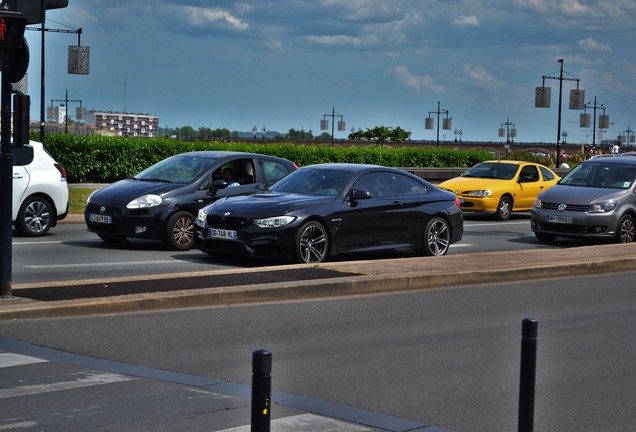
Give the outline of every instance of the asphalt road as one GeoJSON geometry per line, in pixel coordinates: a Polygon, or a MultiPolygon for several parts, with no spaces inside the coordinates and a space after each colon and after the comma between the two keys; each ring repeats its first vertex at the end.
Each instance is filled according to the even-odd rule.
{"type": "MultiPolygon", "coordinates": [[[[51,230],[47,236],[40,238],[13,237],[12,246],[13,261],[12,284],[18,284],[72,280],[99,279],[110,277],[136,276],[141,274],[162,274],[266,266],[278,266],[281,262],[250,259],[214,259],[195,249],[183,252],[168,251],[163,249],[160,242],[131,239],[128,243],[119,245],[105,244],[95,234],[87,232],[83,223],[61,224],[51,230]]],[[[550,246],[538,243],[530,229],[528,214],[520,214],[505,222],[497,222],[484,217],[468,216],[465,222],[465,234],[461,242],[451,246],[449,255],[455,254],[570,247],[582,244],[576,241],[560,240],[550,246]]],[[[347,256],[336,260],[365,259],[369,256],[347,256]]],[[[378,259],[404,255],[381,255],[372,257],[378,259]]]]}
{"type": "MultiPolygon", "coordinates": [[[[593,276],[445,288],[412,292],[333,299],[76,318],[0,321],[0,343],[18,339],[60,351],[47,355],[48,362],[0,368],[3,409],[2,424],[28,431],[52,430],[153,431],[184,430],[197,431],[220,430],[249,424],[249,402],[195,384],[174,384],[165,373],[143,378],[135,374],[142,368],[174,372],[208,382],[220,381],[231,387],[250,385],[252,351],[263,347],[273,352],[273,390],[332,403],[328,417],[338,420],[356,408],[462,432],[516,431],[522,319],[534,316],[539,322],[535,419],[536,431],[636,432],[636,391],[634,328],[636,324],[636,297],[633,290],[634,272],[593,276]],[[74,355],[89,356],[83,368],[65,362],[74,355]],[[104,361],[108,359],[113,375],[104,375],[104,361]]],[[[299,412],[276,404],[272,408],[273,418],[296,416],[299,412]]],[[[343,424],[333,429],[284,429],[289,430],[354,431],[343,424]]]]}

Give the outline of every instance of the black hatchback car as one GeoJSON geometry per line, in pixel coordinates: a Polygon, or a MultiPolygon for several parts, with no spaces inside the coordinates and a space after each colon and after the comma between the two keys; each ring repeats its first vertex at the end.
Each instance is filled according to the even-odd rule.
{"type": "Polygon", "coordinates": [[[131,178],[119,181],[97,190],[89,196],[85,209],[85,220],[89,231],[94,232],[105,242],[121,242],[128,238],[162,240],[167,248],[173,250],[188,250],[193,246],[194,220],[199,209],[222,197],[252,194],[298,169],[294,163],[285,159],[264,155],[239,152],[211,151],[193,151],[172,156],[153,165],[131,178]],[[232,180],[228,176],[228,172],[233,173],[232,180]]]}
{"type": "Polygon", "coordinates": [[[409,249],[417,255],[438,256],[446,254],[451,244],[461,240],[463,233],[463,218],[459,203],[454,194],[444,191],[416,176],[398,169],[373,165],[343,164],[319,164],[301,168],[282,179],[263,192],[244,197],[229,197],[218,200],[200,210],[197,217],[195,243],[197,248],[211,255],[249,255],[259,257],[278,257],[306,263],[318,263],[335,255],[409,249]]]}

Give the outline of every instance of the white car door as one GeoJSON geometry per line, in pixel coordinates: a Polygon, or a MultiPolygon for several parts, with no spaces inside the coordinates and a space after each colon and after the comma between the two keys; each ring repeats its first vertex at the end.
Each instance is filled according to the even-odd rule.
{"type": "Polygon", "coordinates": [[[24,166],[13,166],[13,180],[12,203],[12,220],[15,220],[21,204],[25,196],[26,191],[30,181],[30,177],[28,172],[24,166]]]}

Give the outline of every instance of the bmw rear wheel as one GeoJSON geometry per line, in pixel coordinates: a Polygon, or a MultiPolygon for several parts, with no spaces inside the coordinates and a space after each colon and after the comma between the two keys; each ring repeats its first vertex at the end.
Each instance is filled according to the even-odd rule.
{"type": "Polygon", "coordinates": [[[50,201],[43,197],[31,197],[24,201],[20,208],[14,225],[17,231],[22,235],[31,237],[44,236],[49,230],[53,223],[54,211],[50,201]]]}
{"type": "Polygon", "coordinates": [[[304,263],[318,263],[322,262],[327,258],[329,249],[329,239],[327,231],[322,224],[313,221],[305,224],[298,230],[296,237],[296,257],[299,262],[304,263]]]}
{"type": "Polygon", "coordinates": [[[444,219],[440,217],[435,217],[428,222],[425,231],[425,238],[421,250],[416,251],[417,255],[424,256],[441,256],[447,253],[450,245],[451,231],[449,223],[444,219]]]}
{"type": "Polygon", "coordinates": [[[186,211],[180,211],[170,217],[166,225],[166,232],[164,242],[167,247],[172,250],[179,250],[183,251],[191,249],[194,244],[194,216],[186,211]]]}
{"type": "Polygon", "coordinates": [[[627,215],[623,215],[620,220],[618,226],[615,239],[616,243],[629,243],[635,241],[636,232],[636,228],[633,216],[627,215]]]}

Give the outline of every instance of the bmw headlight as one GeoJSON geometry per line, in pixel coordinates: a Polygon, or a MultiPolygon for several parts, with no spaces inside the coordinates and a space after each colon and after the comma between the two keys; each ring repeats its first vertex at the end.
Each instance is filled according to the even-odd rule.
{"type": "Polygon", "coordinates": [[[255,219],[254,224],[261,228],[279,228],[284,226],[294,221],[296,218],[292,216],[276,216],[278,217],[273,217],[261,219],[255,219]]]}
{"type": "Polygon", "coordinates": [[[616,207],[617,203],[613,200],[609,200],[611,201],[600,202],[602,203],[596,203],[589,206],[587,211],[590,213],[605,213],[613,211],[616,207]]]}
{"type": "Polygon", "coordinates": [[[205,223],[207,216],[205,212],[199,209],[196,220],[201,223],[205,223]]]}
{"type": "Polygon", "coordinates": [[[491,195],[493,191],[489,190],[476,190],[468,192],[468,196],[477,197],[487,197],[491,195]]]}
{"type": "Polygon", "coordinates": [[[157,206],[162,203],[162,198],[158,195],[152,194],[148,194],[137,198],[128,203],[126,207],[129,209],[134,209],[147,208],[157,206]]]}

